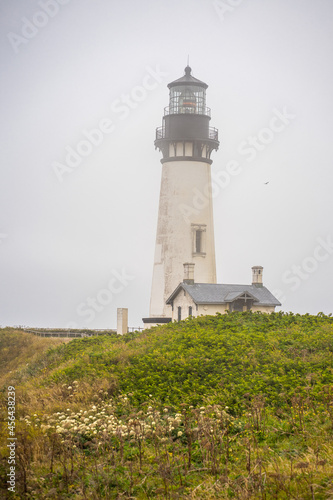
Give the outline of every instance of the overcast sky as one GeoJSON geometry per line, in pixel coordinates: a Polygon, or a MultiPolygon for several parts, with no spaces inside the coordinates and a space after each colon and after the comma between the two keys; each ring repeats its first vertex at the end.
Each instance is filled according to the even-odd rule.
{"type": "Polygon", "coordinates": [[[117,307],[129,307],[129,326],[142,326],[140,318],[148,316],[161,174],[160,153],[154,149],[155,128],[162,124],[163,108],[168,105],[167,83],[183,76],[189,53],[192,75],[208,83],[207,104],[212,110],[211,125],[219,129],[221,148],[213,154],[215,239],[218,282],[250,284],[252,265],[264,265],[264,284],[281,299],[282,310],[304,313],[333,312],[333,226],[332,222],[333,42],[333,0],[150,0],[130,1],[96,0],[2,0],[0,4],[1,34],[1,156],[0,213],[0,325],[18,325],[59,327],[115,328],[117,307]]]}

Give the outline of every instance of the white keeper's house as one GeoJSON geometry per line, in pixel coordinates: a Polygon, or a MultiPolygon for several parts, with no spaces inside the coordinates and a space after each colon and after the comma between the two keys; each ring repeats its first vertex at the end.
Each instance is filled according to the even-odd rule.
{"type": "Polygon", "coordinates": [[[182,77],[168,84],[169,93],[169,106],[165,108],[162,127],[157,128],[155,146],[162,154],[162,173],[156,241],[149,317],[142,319],[146,328],[193,316],[247,310],[267,312],[273,312],[280,303],[263,284],[262,276],[263,268],[257,265],[252,268],[253,277],[251,285],[225,284],[216,284],[216,275],[213,206],[211,183],[211,153],[219,148],[218,130],[210,126],[211,110],[206,105],[206,94],[207,84],[192,76],[191,69],[188,65],[182,77]],[[204,193],[207,201],[199,210],[193,200],[198,193],[204,193]]]}
{"type": "Polygon", "coordinates": [[[262,266],[252,266],[252,285],[229,284],[194,283],[194,264],[190,263],[184,263],[184,280],[177,287],[167,300],[167,304],[171,306],[172,310],[172,320],[179,321],[190,316],[195,317],[202,315],[239,311],[243,312],[248,310],[270,313],[275,311],[275,307],[281,305],[280,303],[263,284],[263,270],[262,266]]]}

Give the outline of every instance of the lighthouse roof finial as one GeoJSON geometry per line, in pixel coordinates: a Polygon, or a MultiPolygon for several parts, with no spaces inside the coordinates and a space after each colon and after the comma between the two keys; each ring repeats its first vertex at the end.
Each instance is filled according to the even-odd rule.
{"type": "Polygon", "coordinates": [[[189,60],[190,58],[188,54],[187,61],[187,67],[186,65],[184,72],[185,70],[185,75],[188,76],[192,75],[191,74],[192,69],[189,64],[189,60]]]}
{"type": "Polygon", "coordinates": [[[185,74],[186,76],[190,76],[191,74],[192,69],[191,68],[188,64],[185,69],[185,74]]]}

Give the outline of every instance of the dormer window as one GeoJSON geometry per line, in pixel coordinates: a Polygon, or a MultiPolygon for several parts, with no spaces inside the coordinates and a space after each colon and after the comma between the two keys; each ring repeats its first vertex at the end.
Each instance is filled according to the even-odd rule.
{"type": "Polygon", "coordinates": [[[253,296],[245,292],[245,293],[242,294],[238,296],[236,300],[230,303],[229,308],[230,311],[238,311],[242,312],[247,311],[251,309],[255,301],[253,296]]]}

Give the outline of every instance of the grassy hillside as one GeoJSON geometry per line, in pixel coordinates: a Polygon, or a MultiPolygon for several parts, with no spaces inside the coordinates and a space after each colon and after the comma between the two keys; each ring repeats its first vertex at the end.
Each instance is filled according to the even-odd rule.
{"type": "MultiPolygon", "coordinates": [[[[119,337],[115,334],[74,340],[56,345],[57,340],[35,338],[21,332],[0,330],[0,355],[10,373],[0,372],[4,399],[9,384],[16,387],[18,452],[18,496],[13,498],[50,498],[87,498],[275,498],[324,499],[333,498],[333,444],[333,319],[321,314],[317,316],[285,314],[233,313],[189,320],[119,337]],[[32,344],[44,340],[48,345],[32,344]]],[[[7,449],[2,446],[2,488],[5,488],[6,458],[7,449]]],[[[6,424],[1,432],[6,439],[6,424]]]]}
{"type": "Polygon", "coordinates": [[[61,343],[68,342],[68,339],[52,338],[42,338],[26,332],[12,328],[0,328],[0,387],[2,387],[6,382],[7,377],[11,378],[13,375],[8,374],[20,369],[28,363],[33,362],[49,348],[59,346],[61,343]]]}

